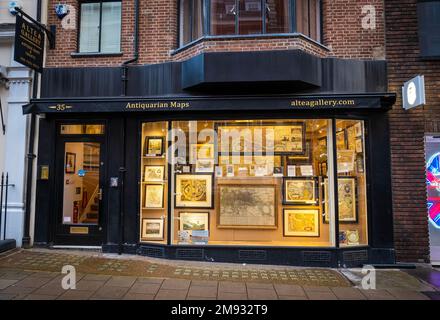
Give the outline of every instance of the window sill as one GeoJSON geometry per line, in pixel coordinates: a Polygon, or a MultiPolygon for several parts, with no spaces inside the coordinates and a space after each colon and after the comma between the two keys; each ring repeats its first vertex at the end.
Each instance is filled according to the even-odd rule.
{"type": "Polygon", "coordinates": [[[123,55],[123,53],[122,52],[112,53],[86,53],[72,52],[71,55],[72,58],[76,58],[93,57],[118,57],[123,55]]]}
{"type": "Polygon", "coordinates": [[[175,55],[192,47],[204,41],[219,40],[232,40],[253,39],[258,38],[262,39],[267,38],[301,38],[312,43],[313,44],[325,50],[330,52],[331,50],[327,47],[319,42],[308,37],[303,34],[299,33],[282,33],[280,34],[262,34],[240,35],[236,35],[214,36],[203,36],[178,48],[171,52],[171,56],[175,55]]]}

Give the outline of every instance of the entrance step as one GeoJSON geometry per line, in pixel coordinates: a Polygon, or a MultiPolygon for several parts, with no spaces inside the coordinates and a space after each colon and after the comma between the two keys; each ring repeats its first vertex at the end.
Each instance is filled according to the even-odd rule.
{"type": "Polygon", "coordinates": [[[16,241],[13,239],[8,239],[4,240],[0,240],[0,253],[3,252],[17,248],[16,247],[16,241]]]}

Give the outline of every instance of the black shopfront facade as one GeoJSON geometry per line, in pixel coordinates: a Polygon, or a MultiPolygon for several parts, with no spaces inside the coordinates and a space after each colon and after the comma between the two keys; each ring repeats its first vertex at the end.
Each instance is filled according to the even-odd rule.
{"type": "Polygon", "coordinates": [[[205,53],[183,62],[128,67],[128,81],[121,81],[122,69],[117,67],[44,69],[41,98],[23,107],[24,113],[39,114],[34,246],[100,246],[103,251],[137,254],[160,258],[226,262],[320,266],[331,266],[394,263],[390,154],[387,112],[395,101],[395,96],[386,92],[386,63],[374,61],[350,61],[318,58],[296,50],[249,53],[205,53]]]}

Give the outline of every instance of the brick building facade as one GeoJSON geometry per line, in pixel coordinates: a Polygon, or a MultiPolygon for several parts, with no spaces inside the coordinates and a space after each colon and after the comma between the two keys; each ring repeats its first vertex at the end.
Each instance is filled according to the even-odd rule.
{"type": "Polygon", "coordinates": [[[420,53],[417,8],[417,0],[408,1],[385,1],[386,23],[386,47],[388,67],[389,91],[398,93],[397,100],[390,114],[393,176],[393,202],[395,221],[395,245],[399,259],[403,261],[429,261],[429,243],[426,200],[425,171],[425,157],[424,138],[426,133],[439,133],[439,119],[440,97],[438,93],[440,82],[440,62],[433,60],[427,60],[422,58],[420,53]],[[427,105],[405,112],[402,107],[402,84],[418,74],[425,75],[427,105]]]}
{"type": "MultiPolygon", "coordinates": [[[[258,93],[258,88],[264,88],[264,93],[282,93],[288,95],[307,95],[306,99],[319,97],[344,99],[367,99],[371,96],[379,97],[382,110],[393,103],[392,93],[399,93],[402,82],[425,68],[435,76],[434,63],[417,61],[417,37],[408,37],[408,33],[415,29],[416,17],[412,10],[404,10],[391,1],[320,0],[322,32],[319,42],[299,33],[252,35],[204,36],[183,46],[179,45],[180,23],[178,1],[141,1],[139,9],[139,60],[129,68],[129,77],[134,78],[128,95],[145,98],[174,96],[188,98],[214,92],[207,101],[223,98],[220,88],[241,90],[251,83],[257,88],[252,94],[258,93]],[[244,63],[242,75],[231,75],[227,80],[215,78],[216,63],[226,72],[235,73],[227,66],[234,63],[238,66],[244,63]],[[283,62],[285,70],[296,65],[300,73],[286,80],[283,74],[266,76],[274,66],[283,70],[283,62]],[[248,59],[262,59],[261,72],[256,79],[246,78],[246,72],[254,71],[248,59]],[[364,17],[373,14],[375,18],[367,23],[375,23],[372,29],[362,25],[364,17]],[[385,56],[388,61],[389,88],[386,87],[385,56]],[[401,62],[403,58],[413,62],[411,69],[401,62]],[[193,69],[202,68],[205,73],[193,69]],[[300,69],[302,64],[309,69],[300,69]]],[[[394,248],[397,261],[428,260],[428,251],[424,175],[423,134],[433,128],[431,107],[403,113],[399,99],[390,112],[391,157],[386,156],[389,149],[388,142],[387,115],[360,110],[375,103],[363,100],[357,105],[360,109],[353,112],[341,106],[341,111],[322,110],[313,116],[333,118],[361,118],[371,125],[366,131],[370,136],[368,164],[372,180],[366,186],[372,195],[368,202],[370,230],[364,235],[370,239],[369,252],[345,247],[339,256],[333,258],[333,253],[317,251],[323,257],[329,254],[328,264],[350,264],[349,260],[378,263],[394,261],[394,248]],[[392,165],[392,178],[394,223],[392,218],[390,194],[391,187],[387,181],[389,158],[392,165]]],[[[57,44],[55,50],[48,50],[41,99],[30,105],[28,110],[40,110],[45,107],[70,105],[78,110],[87,110],[81,99],[94,99],[100,96],[99,106],[109,102],[121,92],[116,90],[121,64],[134,56],[134,17],[135,0],[125,0],[122,7],[121,52],[108,54],[78,54],[79,1],[69,0],[65,3],[71,6],[71,14],[60,21],[50,9],[47,24],[57,26],[57,44]],[[85,88],[80,81],[100,78],[102,67],[106,67],[108,88],[91,83],[91,88],[85,88]],[[60,78],[67,83],[77,82],[74,93],[60,83],[60,78]],[[69,101],[56,101],[57,97],[68,97],[69,101]],[[70,67],[75,76],[68,75],[70,67]]],[[[152,247],[139,245],[137,224],[127,218],[126,227],[133,234],[126,237],[127,247],[136,247],[139,252],[150,252],[152,247]]],[[[35,242],[43,246],[57,241],[46,233],[52,226],[39,224],[35,242]]],[[[42,134],[47,134],[60,119],[49,113],[49,118],[42,121],[42,134]]],[[[106,247],[113,251],[118,236],[108,235],[106,247]]],[[[428,76],[428,97],[434,97],[435,82],[428,76]]],[[[41,208],[42,222],[50,220],[50,208],[41,208]]],[[[311,252],[297,251],[302,258],[291,259],[303,263],[311,252]]],[[[37,202],[46,199],[42,194],[46,187],[41,184],[37,202]]],[[[84,114],[73,114],[71,120],[83,119],[84,114]]],[[[49,9],[59,2],[49,0],[49,9]]],[[[405,1],[412,9],[416,1],[405,1]]],[[[42,148],[39,153],[55,150],[42,148]]],[[[112,203],[112,210],[118,207],[119,203],[112,203]]],[[[349,228],[342,224],[336,230],[349,228]]],[[[173,238],[169,235],[168,244],[173,243],[173,238]]],[[[49,161],[43,157],[39,162],[49,161]]],[[[94,109],[89,113],[100,112],[94,109]]]]}

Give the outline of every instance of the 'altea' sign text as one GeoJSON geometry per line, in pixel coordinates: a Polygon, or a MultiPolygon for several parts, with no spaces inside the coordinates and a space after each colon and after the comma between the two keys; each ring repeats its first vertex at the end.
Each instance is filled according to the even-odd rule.
{"type": "Polygon", "coordinates": [[[38,72],[42,72],[44,48],[44,33],[36,26],[19,15],[16,15],[16,21],[15,44],[14,60],[38,72]]]}

